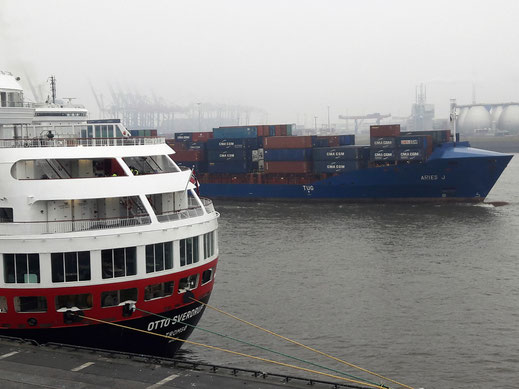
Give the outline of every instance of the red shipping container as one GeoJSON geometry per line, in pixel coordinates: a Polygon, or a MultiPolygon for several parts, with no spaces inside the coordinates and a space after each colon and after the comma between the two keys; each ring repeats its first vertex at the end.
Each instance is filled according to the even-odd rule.
{"type": "Polygon", "coordinates": [[[280,161],[273,162],[269,161],[265,163],[265,173],[306,173],[310,172],[312,167],[311,162],[305,161],[284,161],[278,162],[280,161]]]}
{"type": "Polygon", "coordinates": [[[156,129],[152,129],[151,131],[150,129],[150,135],[154,137],[158,136],[157,130],[156,129]]]}
{"type": "Polygon", "coordinates": [[[274,137],[265,137],[263,144],[265,149],[305,148],[312,148],[312,136],[276,136],[274,137]]]}
{"type": "Polygon", "coordinates": [[[400,125],[398,124],[396,125],[371,125],[370,128],[370,136],[373,137],[393,137],[400,136],[400,125]]]}
{"type": "Polygon", "coordinates": [[[265,125],[260,125],[258,126],[257,127],[257,135],[258,137],[269,136],[269,126],[265,125]]]}
{"type": "Polygon", "coordinates": [[[287,126],[285,125],[276,125],[275,128],[275,136],[286,136],[288,135],[287,126]]]}
{"type": "Polygon", "coordinates": [[[192,135],[192,141],[195,142],[207,142],[208,139],[212,139],[213,137],[213,132],[194,132],[192,135]]]}
{"type": "Polygon", "coordinates": [[[171,156],[174,161],[185,161],[189,162],[193,161],[203,161],[205,160],[205,156],[202,150],[174,150],[177,152],[171,156]]]}
{"type": "Polygon", "coordinates": [[[167,139],[166,142],[166,144],[176,151],[181,150],[186,150],[185,143],[177,141],[176,141],[173,139],[167,139]]]}

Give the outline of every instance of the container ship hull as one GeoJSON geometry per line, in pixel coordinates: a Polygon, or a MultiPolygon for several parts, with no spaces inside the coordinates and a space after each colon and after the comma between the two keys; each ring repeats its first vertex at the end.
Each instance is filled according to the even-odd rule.
{"type": "Polygon", "coordinates": [[[212,133],[176,134],[172,147],[177,153],[180,163],[195,170],[200,186],[200,193],[208,198],[254,200],[318,200],[352,202],[394,201],[433,202],[445,201],[460,202],[481,202],[486,198],[511,159],[512,155],[472,148],[468,142],[460,142],[458,136],[449,130],[411,131],[401,131],[399,125],[384,125],[370,126],[370,145],[355,145],[355,135],[317,136],[291,136],[288,125],[236,127],[213,129],[212,133]],[[286,134],[277,130],[286,129],[286,134]]]}
{"type": "MultiPolygon", "coordinates": [[[[202,178],[200,189],[201,194],[210,198],[229,199],[272,200],[329,200],[359,202],[384,201],[411,201],[422,202],[429,201],[480,202],[484,200],[498,179],[512,157],[508,155],[483,151],[466,147],[458,147],[456,151],[461,151],[462,157],[444,157],[434,158],[419,164],[402,164],[369,168],[341,173],[321,180],[313,176],[279,177],[291,181],[303,180],[309,182],[302,184],[278,184],[232,183],[236,175],[230,177],[231,183],[216,183],[209,176],[207,180],[202,178]]],[[[253,181],[258,179],[252,176],[253,181]]]]}

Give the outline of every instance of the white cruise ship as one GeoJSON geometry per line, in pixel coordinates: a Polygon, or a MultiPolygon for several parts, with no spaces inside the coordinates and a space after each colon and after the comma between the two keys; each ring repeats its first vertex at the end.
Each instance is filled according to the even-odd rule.
{"type": "Polygon", "coordinates": [[[131,137],[119,120],[87,120],[82,114],[72,115],[77,120],[53,121],[46,115],[35,117],[35,108],[24,103],[23,90],[15,77],[6,71],[0,74],[0,335],[51,342],[157,355],[172,356],[190,334],[200,318],[204,307],[200,302],[207,302],[211,294],[218,257],[217,231],[219,215],[210,201],[197,195],[191,172],[174,163],[174,152],[161,137],[131,137]],[[168,335],[170,339],[152,335],[151,332],[168,335]]]}

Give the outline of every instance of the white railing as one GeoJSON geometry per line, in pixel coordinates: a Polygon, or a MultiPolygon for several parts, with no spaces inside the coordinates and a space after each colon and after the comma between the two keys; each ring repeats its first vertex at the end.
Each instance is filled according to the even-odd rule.
{"type": "Polygon", "coordinates": [[[36,222],[28,222],[0,223],[0,235],[21,235],[44,234],[65,233],[83,231],[109,229],[114,228],[129,227],[150,224],[152,219],[148,216],[138,216],[140,217],[128,218],[98,219],[91,219],[68,221],[36,222]]]}
{"type": "Polygon", "coordinates": [[[127,138],[55,138],[51,139],[45,138],[9,139],[0,139],[0,148],[20,148],[43,147],[76,147],[80,146],[85,147],[108,146],[126,146],[149,145],[161,144],[165,143],[165,137],[129,137],[127,138]]]}
{"type": "MultiPolygon", "coordinates": [[[[156,216],[159,222],[166,222],[187,219],[193,217],[201,216],[205,213],[203,209],[198,203],[195,199],[190,197],[188,200],[188,208],[180,210],[164,213],[156,216]]],[[[215,212],[215,210],[212,201],[206,198],[201,198],[202,203],[207,213],[211,213],[215,212]]]]}

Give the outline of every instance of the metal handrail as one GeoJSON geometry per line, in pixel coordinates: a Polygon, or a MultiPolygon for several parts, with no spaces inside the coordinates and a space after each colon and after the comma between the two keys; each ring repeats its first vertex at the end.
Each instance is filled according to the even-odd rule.
{"type": "Polygon", "coordinates": [[[85,147],[118,146],[126,146],[149,145],[161,144],[165,143],[165,137],[120,137],[118,138],[55,138],[51,139],[45,138],[32,138],[10,139],[0,139],[0,148],[28,148],[33,147],[37,148],[44,147],[76,147],[80,146],[85,147]]]}
{"type": "Polygon", "coordinates": [[[118,218],[96,219],[87,219],[68,221],[14,222],[0,223],[0,235],[13,235],[36,234],[46,234],[63,233],[83,231],[109,229],[114,228],[129,227],[150,224],[152,219],[148,215],[144,216],[139,216],[131,218],[118,218]]]}
{"type": "MultiPolygon", "coordinates": [[[[204,215],[204,211],[203,209],[194,198],[188,198],[188,208],[164,213],[156,215],[159,222],[165,222],[185,219],[204,215]]],[[[211,200],[207,198],[200,198],[201,201],[205,209],[208,214],[215,212],[213,204],[211,200]]]]}

